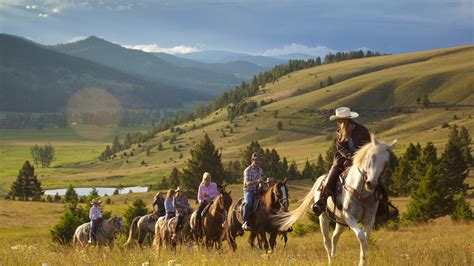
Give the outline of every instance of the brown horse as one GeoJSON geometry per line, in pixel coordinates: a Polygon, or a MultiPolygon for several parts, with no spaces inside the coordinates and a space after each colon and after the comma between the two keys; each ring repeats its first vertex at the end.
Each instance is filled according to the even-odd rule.
{"type": "Polygon", "coordinates": [[[232,203],[232,199],[230,196],[231,191],[228,192],[222,191],[216,198],[206,214],[202,219],[202,229],[205,240],[206,246],[208,248],[214,246],[218,249],[220,249],[222,241],[222,236],[224,232],[224,228],[227,217],[228,211],[232,203]]]}
{"type": "MultiPolygon", "coordinates": [[[[276,239],[279,232],[277,227],[274,226],[271,221],[272,215],[280,211],[288,211],[288,190],[286,186],[286,178],[283,179],[272,186],[262,195],[257,197],[260,201],[259,205],[255,208],[251,218],[252,230],[248,242],[253,248],[255,239],[258,235],[259,243],[260,247],[263,243],[263,248],[267,249],[270,247],[272,250],[276,244],[276,239]],[[266,233],[270,233],[270,245],[267,239],[266,233]]],[[[230,246],[234,251],[237,247],[235,241],[235,236],[243,235],[242,226],[242,214],[241,212],[243,200],[239,198],[231,207],[228,215],[228,219],[226,229],[226,237],[230,246]]]]}
{"type": "Polygon", "coordinates": [[[183,220],[183,227],[177,233],[176,231],[177,217],[174,217],[168,220],[165,219],[165,217],[160,217],[157,221],[155,225],[155,237],[154,244],[159,252],[161,246],[168,247],[174,249],[178,243],[187,242],[191,237],[191,229],[189,224],[189,220],[190,214],[186,214],[183,220]]]}

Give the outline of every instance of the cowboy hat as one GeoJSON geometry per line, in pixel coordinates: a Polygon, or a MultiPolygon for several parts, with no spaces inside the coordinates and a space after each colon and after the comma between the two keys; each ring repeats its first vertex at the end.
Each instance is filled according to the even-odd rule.
{"type": "Polygon", "coordinates": [[[96,204],[101,204],[102,202],[97,198],[93,198],[95,199],[92,199],[90,203],[93,204],[98,203],[96,204]]]}
{"type": "Polygon", "coordinates": [[[335,115],[331,115],[329,119],[330,120],[332,121],[340,119],[353,119],[358,117],[360,115],[356,112],[351,112],[350,108],[346,107],[340,107],[335,110],[335,115]]]}
{"type": "Polygon", "coordinates": [[[185,189],[179,186],[178,186],[176,190],[174,191],[177,192],[185,192],[185,189]]]}

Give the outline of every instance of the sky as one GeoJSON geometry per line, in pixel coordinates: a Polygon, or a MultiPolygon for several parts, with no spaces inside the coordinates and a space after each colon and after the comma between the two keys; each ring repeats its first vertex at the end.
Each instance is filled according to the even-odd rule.
{"type": "Polygon", "coordinates": [[[262,0],[258,1],[242,0],[174,0],[170,1],[78,0],[61,1],[57,0],[0,0],[0,32],[22,36],[42,44],[53,44],[71,42],[93,35],[128,47],[142,50],[175,54],[206,50],[225,50],[273,56],[291,53],[303,53],[315,55],[329,51],[344,51],[366,48],[383,53],[402,53],[469,44],[474,44],[474,26],[473,22],[474,0],[346,0],[262,0]]]}

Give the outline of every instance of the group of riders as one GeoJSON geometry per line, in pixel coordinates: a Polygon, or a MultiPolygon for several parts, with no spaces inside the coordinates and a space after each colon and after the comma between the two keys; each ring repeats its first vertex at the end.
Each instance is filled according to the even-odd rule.
{"type": "MultiPolygon", "coordinates": [[[[335,110],[335,114],[330,116],[329,120],[338,122],[338,129],[336,135],[336,149],[332,165],[321,188],[320,199],[316,201],[312,207],[313,212],[318,216],[325,212],[328,197],[336,193],[337,187],[338,179],[343,179],[347,169],[352,165],[352,159],[356,152],[365,144],[371,141],[370,133],[366,127],[361,124],[354,121],[359,115],[346,107],[340,107],[335,110]]],[[[243,171],[243,196],[245,205],[243,209],[243,222],[242,229],[247,231],[252,230],[251,218],[255,195],[266,190],[274,184],[274,179],[270,177],[265,181],[263,177],[263,169],[261,168],[262,158],[260,152],[254,152],[251,157],[251,164],[243,171]]],[[[154,220],[152,217],[149,222],[156,221],[157,217],[165,216],[166,221],[177,216],[176,232],[182,229],[184,218],[193,211],[187,197],[185,191],[181,186],[177,188],[169,190],[166,194],[159,192],[155,196],[153,204],[154,220]]],[[[218,195],[220,187],[216,183],[211,181],[211,175],[205,171],[198,189],[197,200],[199,204],[197,211],[195,230],[200,230],[202,222],[202,215],[218,195]]],[[[90,203],[93,205],[90,210],[89,217],[91,221],[91,228],[89,236],[89,243],[93,243],[93,237],[97,228],[98,223],[102,220],[102,216],[100,206],[100,200],[95,199],[90,203]]],[[[387,191],[380,179],[379,182],[379,190],[382,196],[380,203],[380,208],[388,211],[388,196],[387,191]]],[[[398,213],[386,213],[390,216],[396,216],[398,213]]]]}

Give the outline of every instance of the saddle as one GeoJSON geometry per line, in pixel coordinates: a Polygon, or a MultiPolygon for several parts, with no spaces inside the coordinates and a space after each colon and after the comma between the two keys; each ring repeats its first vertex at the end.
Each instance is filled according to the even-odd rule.
{"type": "Polygon", "coordinates": [[[205,217],[211,206],[212,206],[213,202],[211,202],[207,204],[203,209],[201,213],[201,217],[205,217]]]}
{"type": "MultiPolygon", "coordinates": [[[[245,208],[246,204],[246,203],[243,198],[240,198],[236,203],[234,209],[237,218],[239,222],[239,223],[243,224],[244,223],[243,218],[243,212],[245,208]]],[[[259,197],[255,197],[254,199],[252,211],[252,214],[255,213],[260,206],[261,204],[259,197]]]]}

